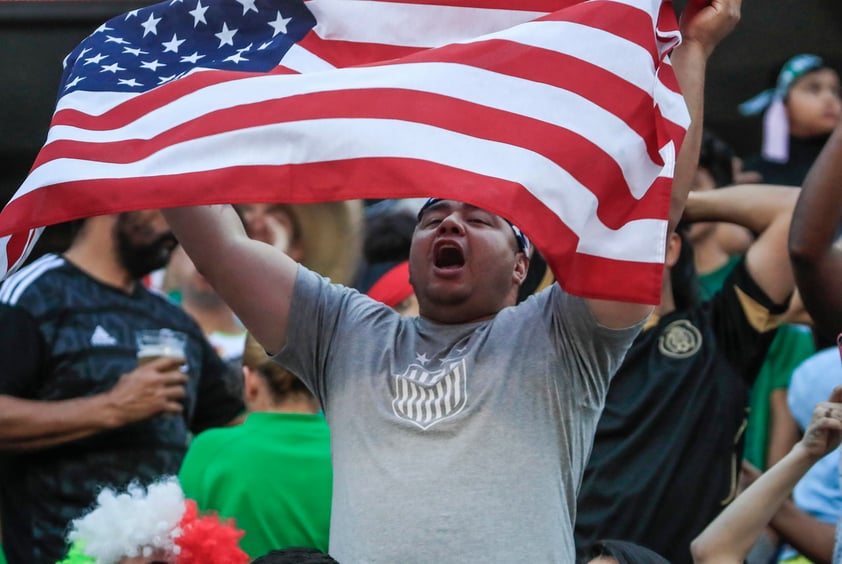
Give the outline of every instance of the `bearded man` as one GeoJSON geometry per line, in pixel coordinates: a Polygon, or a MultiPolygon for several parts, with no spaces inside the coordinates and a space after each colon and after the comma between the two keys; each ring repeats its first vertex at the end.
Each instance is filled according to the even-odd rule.
{"type": "Polygon", "coordinates": [[[131,482],[150,483],[162,475],[177,473],[186,450],[189,433],[230,423],[244,408],[228,369],[208,344],[196,323],[177,306],[146,289],[140,281],[143,276],[165,265],[177,243],[158,209],[87,218],[64,255],[46,254],[0,285],[0,359],[0,500],[4,547],[9,563],[54,563],[65,554],[65,534],[68,523],[90,509],[102,487],[123,488],[131,482]],[[186,336],[183,354],[162,357],[138,366],[136,334],[147,330],[163,330],[186,336]]]}

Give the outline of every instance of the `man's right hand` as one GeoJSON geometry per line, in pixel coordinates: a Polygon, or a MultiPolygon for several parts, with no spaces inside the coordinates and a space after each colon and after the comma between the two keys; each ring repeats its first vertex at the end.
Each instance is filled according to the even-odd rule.
{"type": "Polygon", "coordinates": [[[184,358],[163,357],[149,362],[122,376],[115,386],[106,394],[110,426],[117,427],[152,417],[161,414],[179,414],[184,410],[182,401],[186,395],[185,387],[189,376],[180,370],[184,363],[184,358]]]}

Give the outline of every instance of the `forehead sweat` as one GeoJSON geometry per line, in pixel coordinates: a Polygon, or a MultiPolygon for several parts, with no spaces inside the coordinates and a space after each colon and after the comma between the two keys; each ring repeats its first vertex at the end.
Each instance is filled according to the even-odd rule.
{"type": "MultiPolygon", "coordinates": [[[[514,234],[517,243],[518,249],[528,255],[530,248],[530,242],[524,233],[516,226],[506,219],[503,218],[511,228],[514,234]]],[[[419,221],[426,210],[432,205],[444,199],[442,198],[429,198],[422,206],[417,214],[417,218],[419,221]]]]}

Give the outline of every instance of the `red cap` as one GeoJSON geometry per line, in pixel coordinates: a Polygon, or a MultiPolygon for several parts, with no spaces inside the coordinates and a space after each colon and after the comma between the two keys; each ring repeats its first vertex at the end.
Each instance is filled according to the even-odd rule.
{"type": "Polygon", "coordinates": [[[409,281],[409,267],[408,260],[400,263],[388,271],[374,283],[367,293],[373,299],[383,303],[388,306],[392,307],[396,306],[413,294],[414,291],[409,281]]]}

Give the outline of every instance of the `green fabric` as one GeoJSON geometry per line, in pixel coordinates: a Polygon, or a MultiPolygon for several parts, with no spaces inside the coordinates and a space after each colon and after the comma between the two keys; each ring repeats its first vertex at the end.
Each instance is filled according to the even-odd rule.
{"type": "Polygon", "coordinates": [[[761,367],[750,395],[750,409],[746,433],[744,457],[761,470],[767,469],[768,435],[770,420],[770,396],[773,391],[788,387],[792,373],[798,365],[816,352],[813,339],[809,329],[804,326],[784,325],[779,328],[761,367]]]}
{"type": "Polygon", "coordinates": [[[703,301],[708,301],[715,293],[721,289],[725,281],[733,269],[742,258],[739,256],[733,256],[729,258],[728,262],[718,269],[698,276],[701,297],[703,301]]]}
{"type": "Polygon", "coordinates": [[[250,413],[243,425],[208,430],[197,436],[190,445],[179,475],[186,497],[196,500],[200,510],[216,510],[223,517],[235,519],[237,527],[247,532],[239,545],[252,558],[263,555],[271,550],[295,546],[316,548],[327,553],[332,489],[329,430],[325,419],[319,415],[276,413],[250,413]]]}
{"type": "MultiPolygon", "coordinates": [[[[788,387],[792,372],[800,363],[816,352],[812,335],[807,327],[784,325],[779,328],[760,369],[750,394],[748,423],[746,430],[744,457],[761,470],[765,470],[768,450],[768,435],[770,420],[770,395],[775,390],[788,387]]],[[[707,300],[722,287],[727,277],[741,258],[734,255],[725,265],[714,271],[699,276],[702,299],[707,300]]]]}
{"type": "MultiPolygon", "coordinates": [[[[83,553],[81,544],[77,542],[72,545],[65,559],[56,564],[83,564],[96,563],[95,559],[87,556],[83,553]]],[[[5,564],[5,560],[0,557],[0,564],[5,564]]]]}
{"type": "Polygon", "coordinates": [[[2,545],[0,543],[0,564],[7,564],[4,553],[2,549],[2,545]]]}

